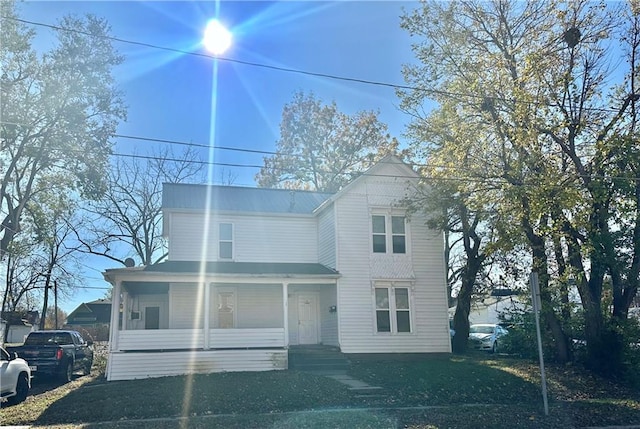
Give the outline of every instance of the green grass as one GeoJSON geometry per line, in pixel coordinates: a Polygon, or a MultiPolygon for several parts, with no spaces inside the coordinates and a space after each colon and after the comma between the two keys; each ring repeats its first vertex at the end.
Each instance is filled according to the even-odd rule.
{"type": "Polygon", "coordinates": [[[393,397],[389,399],[398,404],[411,405],[497,404],[530,403],[540,398],[540,391],[538,386],[522,378],[486,364],[476,358],[462,358],[461,357],[435,357],[421,362],[361,362],[353,367],[352,375],[369,383],[380,385],[393,392],[393,397]]]}
{"type": "Polygon", "coordinates": [[[432,357],[414,362],[367,361],[355,362],[350,375],[383,388],[385,396],[368,399],[359,398],[345,386],[329,378],[291,371],[252,373],[225,373],[116,382],[106,382],[97,371],[89,377],[80,377],[72,382],[29,397],[25,403],[0,410],[0,425],[26,424],[59,428],[78,427],[152,428],[157,429],[222,427],[227,428],[384,428],[405,427],[419,429],[449,427],[490,428],[537,427],[558,428],[598,425],[640,424],[640,393],[585,373],[574,367],[548,366],[550,416],[543,416],[538,368],[534,362],[502,358],[490,359],[485,353],[466,357],[432,357]]]}

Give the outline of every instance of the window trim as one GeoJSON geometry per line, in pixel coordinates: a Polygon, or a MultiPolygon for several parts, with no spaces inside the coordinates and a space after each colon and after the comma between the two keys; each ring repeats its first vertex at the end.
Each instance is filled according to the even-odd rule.
{"type": "Polygon", "coordinates": [[[415,325],[413,305],[413,285],[408,282],[395,283],[381,282],[374,282],[372,286],[373,304],[374,315],[373,319],[374,325],[374,335],[410,335],[415,333],[415,325]],[[389,313],[390,331],[378,331],[378,311],[386,311],[389,313]],[[408,309],[398,309],[396,299],[396,290],[403,289],[407,290],[408,309]],[[377,305],[376,292],[377,289],[383,289],[387,291],[388,305],[388,309],[379,309],[377,305]],[[409,327],[409,331],[398,331],[398,321],[397,317],[399,312],[408,312],[409,327]]]}
{"type": "Polygon", "coordinates": [[[407,254],[407,221],[406,216],[402,215],[403,216],[397,215],[392,214],[389,216],[390,220],[389,222],[391,227],[389,232],[391,244],[391,254],[407,254]],[[396,218],[402,218],[403,222],[403,233],[397,233],[393,231],[393,224],[394,226],[393,219],[396,218]],[[394,242],[395,237],[403,237],[404,245],[404,252],[395,252],[395,240],[394,242]]]}
{"type": "Polygon", "coordinates": [[[218,260],[230,261],[234,260],[235,252],[234,237],[235,239],[235,224],[231,222],[219,222],[218,225],[217,237],[218,239],[218,260]],[[221,231],[222,225],[230,225],[231,229],[231,239],[222,239],[221,235],[221,231]],[[230,243],[231,247],[231,257],[222,257],[221,246],[224,243],[230,243]]]}
{"type": "Polygon", "coordinates": [[[409,223],[405,212],[393,211],[382,212],[377,210],[371,210],[369,218],[370,238],[370,253],[373,255],[391,255],[395,256],[410,255],[409,235],[409,223]],[[384,217],[385,234],[373,231],[373,217],[384,217]],[[374,236],[385,236],[385,252],[374,251],[374,236]],[[398,217],[404,218],[404,233],[393,233],[393,219],[398,217]],[[404,253],[394,252],[394,237],[404,237],[404,253]]]}
{"type": "Polygon", "coordinates": [[[387,253],[388,246],[387,245],[387,221],[385,215],[381,214],[371,213],[371,235],[372,245],[371,249],[372,253],[387,253]],[[384,252],[378,252],[375,250],[376,242],[375,238],[382,236],[384,239],[384,252]],[[383,232],[376,232],[374,229],[374,218],[382,218],[383,222],[383,232]]]}

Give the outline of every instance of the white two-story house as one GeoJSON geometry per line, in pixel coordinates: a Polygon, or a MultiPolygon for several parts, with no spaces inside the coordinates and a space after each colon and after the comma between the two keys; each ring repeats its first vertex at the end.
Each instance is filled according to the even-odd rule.
{"type": "Polygon", "coordinates": [[[103,277],[114,286],[107,380],[116,380],[219,371],[255,371],[287,369],[290,345],[331,345],[348,354],[385,353],[450,353],[450,345],[442,232],[428,229],[420,213],[409,216],[399,201],[412,194],[418,175],[398,158],[389,155],[336,194],[291,190],[184,184],[165,184],[163,190],[163,223],[169,246],[169,260],[154,265],[106,270],[103,277]],[[122,323],[118,325],[118,308],[123,312],[122,323]]]}

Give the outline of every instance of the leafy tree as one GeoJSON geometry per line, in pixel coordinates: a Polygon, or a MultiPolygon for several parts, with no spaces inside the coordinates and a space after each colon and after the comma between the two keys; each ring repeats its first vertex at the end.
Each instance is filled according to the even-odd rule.
{"type": "MultiPolygon", "coordinates": [[[[24,300],[30,300],[32,309],[34,301],[42,299],[42,314],[46,314],[49,306],[49,291],[54,290],[59,297],[69,297],[78,282],[77,274],[79,270],[79,254],[70,241],[73,237],[70,225],[74,222],[75,205],[69,202],[65,194],[54,195],[47,193],[35,194],[33,201],[29,203],[25,217],[25,228],[12,242],[6,259],[7,265],[7,276],[3,296],[3,310],[13,311],[18,308],[25,307],[24,300]]],[[[45,320],[42,316],[39,329],[44,329],[45,320]]]]}
{"type": "Polygon", "coordinates": [[[158,150],[153,155],[132,159],[116,158],[107,176],[107,187],[102,197],[87,204],[84,209],[88,219],[75,229],[80,251],[87,253],[102,256],[122,264],[129,255],[138,259],[143,266],[159,262],[167,256],[166,242],[162,235],[162,184],[166,182],[173,183],[181,182],[200,177],[203,172],[203,163],[199,162],[196,151],[188,150],[178,156],[169,150],[158,150]]]}
{"type": "Polygon", "coordinates": [[[570,276],[574,279],[584,310],[588,363],[595,369],[609,373],[620,367],[623,342],[618,329],[638,288],[640,208],[637,181],[632,176],[637,156],[635,73],[638,53],[638,2],[609,4],[583,1],[514,2],[498,0],[489,2],[472,1],[426,2],[403,17],[402,26],[419,39],[413,46],[419,63],[404,67],[405,79],[416,89],[402,92],[402,107],[415,116],[410,131],[417,145],[423,135],[436,134],[455,137],[448,142],[464,181],[477,180],[494,183],[497,192],[486,196],[497,203],[497,211],[503,214],[499,227],[513,234],[513,242],[525,241],[530,249],[533,269],[539,273],[543,301],[542,316],[552,336],[560,360],[570,359],[570,350],[563,319],[568,315],[561,304],[568,288],[562,286],[570,276]],[[617,80],[608,48],[613,43],[624,48],[629,66],[625,80],[617,80]],[[440,104],[433,115],[447,114],[449,129],[440,126],[422,111],[428,96],[440,104]],[[483,150],[477,150],[477,142],[460,137],[471,123],[483,132],[483,150]],[[603,305],[606,278],[611,278],[612,306],[603,305]]]}
{"type": "Polygon", "coordinates": [[[57,30],[57,45],[50,51],[39,56],[31,46],[35,32],[19,22],[13,2],[3,0],[0,4],[2,30],[0,34],[0,62],[2,66],[0,108],[3,117],[0,123],[0,203],[2,218],[0,225],[0,259],[4,259],[16,235],[20,233],[27,208],[37,194],[51,191],[50,183],[56,183],[54,192],[62,192],[89,197],[99,194],[111,149],[110,138],[120,120],[125,118],[125,108],[112,76],[112,68],[124,60],[114,49],[108,39],[109,27],[105,21],[92,15],[82,18],[67,16],[60,21],[59,26],[67,30],[57,30]]]}
{"type": "Polygon", "coordinates": [[[285,105],[280,126],[280,137],[275,155],[264,158],[264,166],[256,176],[258,186],[303,189],[330,192],[337,191],[371,165],[375,161],[397,150],[398,142],[386,133],[387,127],[379,121],[375,112],[365,111],[350,116],[339,111],[335,102],[326,105],[312,93],[307,95],[302,92],[296,92],[291,103],[285,105]]]}
{"type": "Polygon", "coordinates": [[[58,329],[62,328],[68,315],[66,312],[58,307],[49,307],[46,314],[45,321],[44,325],[45,329],[58,329]]]}

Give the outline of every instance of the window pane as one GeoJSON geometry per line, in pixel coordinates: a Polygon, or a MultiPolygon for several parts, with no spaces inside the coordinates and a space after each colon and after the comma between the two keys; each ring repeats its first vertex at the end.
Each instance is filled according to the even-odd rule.
{"type": "Polygon", "coordinates": [[[394,236],[392,237],[393,249],[393,253],[402,254],[406,253],[405,239],[405,235],[400,235],[398,236],[394,236]]]}
{"type": "Polygon", "coordinates": [[[377,309],[387,309],[389,308],[389,304],[388,289],[384,288],[376,288],[375,290],[376,306],[377,309]]]}
{"type": "Polygon", "coordinates": [[[395,289],[395,291],[396,309],[404,309],[408,310],[409,308],[409,304],[408,289],[404,288],[395,289]]]}
{"type": "Polygon", "coordinates": [[[385,216],[374,215],[373,217],[372,215],[372,229],[373,233],[378,233],[383,234],[386,232],[385,223],[385,216]]]}
{"type": "Polygon", "coordinates": [[[234,324],[233,322],[234,318],[233,314],[234,310],[233,306],[234,300],[234,296],[232,292],[223,292],[218,295],[219,300],[218,305],[218,327],[222,329],[226,329],[233,328],[234,324]]]}
{"type": "Polygon", "coordinates": [[[231,259],[232,257],[232,243],[230,242],[220,242],[219,245],[219,258],[224,259],[231,259]]]}
{"type": "Polygon", "coordinates": [[[398,311],[396,312],[396,316],[397,328],[398,332],[409,332],[411,331],[410,326],[410,312],[408,311],[398,311]]]}
{"type": "Polygon", "coordinates": [[[223,223],[219,224],[219,240],[223,240],[230,241],[232,240],[232,224],[228,223],[223,223]]]}
{"type": "Polygon", "coordinates": [[[377,332],[391,332],[390,319],[388,310],[376,310],[377,328],[377,332]]]}
{"type": "Polygon", "coordinates": [[[386,239],[385,235],[373,235],[373,252],[376,253],[386,253],[386,239]]]}
{"type": "Polygon", "coordinates": [[[403,216],[392,216],[392,234],[405,234],[405,217],[403,216]]]}

